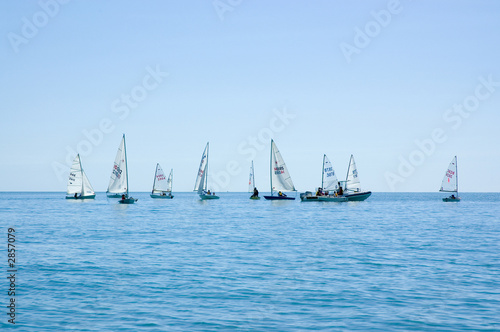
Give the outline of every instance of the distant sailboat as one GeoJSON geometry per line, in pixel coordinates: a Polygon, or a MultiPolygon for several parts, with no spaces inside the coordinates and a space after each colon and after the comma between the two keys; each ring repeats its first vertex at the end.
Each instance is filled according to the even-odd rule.
{"type": "Polygon", "coordinates": [[[301,201],[327,201],[340,202],[347,201],[347,198],[342,196],[338,196],[339,183],[335,172],[331,163],[325,153],[323,158],[323,162],[322,177],[321,187],[317,191],[315,196],[310,191],[300,194],[301,201]]]}
{"type": "Polygon", "coordinates": [[[125,135],[123,135],[122,140],[118,149],[110,179],[107,191],[107,197],[121,198],[118,203],[127,204],[131,204],[138,200],[130,197],[128,197],[129,192],[128,187],[128,173],[127,160],[125,139],[125,135]]]}
{"type": "Polygon", "coordinates": [[[153,198],[172,199],[173,197],[172,192],[173,168],[169,175],[168,180],[166,177],[159,163],[157,163],[156,168],[155,175],[152,192],[150,195],[153,198]]]}
{"type": "Polygon", "coordinates": [[[79,153],[73,161],[69,176],[67,188],[67,194],[66,199],[95,199],[95,193],[82,167],[80,158],[79,153]]]}
{"type": "Polygon", "coordinates": [[[448,202],[456,202],[460,201],[460,197],[458,197],[458,178],[457,157],[455,156],[450,163],[446,172],[443,178],[441,187],[439,192],[451,192],[456,193],[456,197],[454,193],[449,197],[443,198],[443,201],[448,202]]]}
{"type": "Polygon", "coordinates": [[[270,200],[295,200],[295,197],[289,197],[284,194],[285,191],[296,191],[291,178],[284,161],[276,145],[272,139],[271,141],[270,173],[271,196],[264,196],[265,199],[270,200]],[[274,192],[278,192],[277,196],[272,195],[274,192]]]}
{"type": "Polygon", "coordinates": [[[252,192],[253,193],[251,197],[250,195],[250,199],[257,200],[261,199],[260,198],[258,195],[258,191],[255,185],[254,169],[253,160],[250,168],[249,183],[249,187],[248,192],[252,192]]]}
{"type": "Polygon", "coordinates": [[[208,172],[208,162],[209,144],[208,141],[202,156],[194,188],[194,191],[196,191],[202,200],[215,199],[219,199],[219,196],[217,196],[209,190],[207,192],[208,172]]]}
{"type": "Polygon", "coordinates": [[[347,174],[345,185],[345,189],[344,196],[350,201],[362,201],[366,199],[371,195],[371,191],[361,191],[360,182],[356,165],[353,155],[351,155],[350,161],[347,174]]]}

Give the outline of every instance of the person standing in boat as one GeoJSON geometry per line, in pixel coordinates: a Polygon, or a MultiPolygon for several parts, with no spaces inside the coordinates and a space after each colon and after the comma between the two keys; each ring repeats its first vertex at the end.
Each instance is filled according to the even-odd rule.
{"type": "Polygon", "coordinates": [[[256,187],[254,187],[253,194],[251,197],[258,197],[259,192],[258,191],[256,187]]]}
{"type": "Polygon", "coordinates": [[[343,194],[343,189],[340,183],[341,182],[338,182],[339,188],[337,191],[337,195],[340,196],[344,195],[343,194]]]}

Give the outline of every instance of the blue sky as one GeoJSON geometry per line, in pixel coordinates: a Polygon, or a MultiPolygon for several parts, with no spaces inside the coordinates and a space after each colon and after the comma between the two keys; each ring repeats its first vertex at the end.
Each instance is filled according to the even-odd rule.
{"type": "Polygon", "coordinates": [[[95,190],[105,192],[122,133],[126,133],[131,191],[150,191],[157,161],[165,171],[174,168],[174,191],[192,191],[198,166],[206,141],[210,141],[210,183],[219,191],[246,191],[250,161],[254,160],[257,185],[261,191],[269,190],[269,162],[270,136],[277,142],[298,191],[310,190],[320,185],[322,156],[326,152],[340,178],[345,178],[350,155],[354,153],[363,189],[375,191],[437,191],[449,162],[457,154],[461,191],[499,191],[500,95],[500,2],[490,1],[249,1],[245,0],[195,1],[111,1],[103,2],[43,0],[39,1],[4,1],[0,3],[1,66],[0,191],[65,191],[69,165],[77,150],[81,153],[83,166],[95,190]]]}

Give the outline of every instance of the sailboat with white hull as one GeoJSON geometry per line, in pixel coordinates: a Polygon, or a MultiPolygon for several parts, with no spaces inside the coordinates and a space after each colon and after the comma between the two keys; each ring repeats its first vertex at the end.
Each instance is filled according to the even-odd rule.
{"type": "Polygon", "coordinates": [[[366,199],[371,195],[371,191],[361,191],[360,182],[356,165],[353,155],[351,155],[350,161],[346,178],[345,185],[344,197],[346,197],[348,201],[362,201],[366,199]]]}
{"type": "Polygon", "coordinates": [[[260,200],[260,198],[258,195],[258,191],[255,185],[254,169],[253,160],[250,168],[249,181],[249,185],[248,192],[252,192],[253,193],[250,197],[250,199],[255,200],[260,200]]]}
{"type": "Polygon", "coordinates": [[[95,199],[95,193],[83,169],[81,164],[81,160],[79,154],[78,154],[73,161],[69,176],[67,188],[67,192],[66,199],[95,199]]]}
{"type": "Polygon", "coordinates": [[[157,163],[156,168],[155,175],[152,192],[149,196],[153,198],[166,199],[171,199],[174,197],[172,194],[173,169],[171,169],[168,179],[166,177],[159,163],[157,163]]]}
{"type": "Polygon", "coordinates": [[[264,196],[265,199],[270,200],[295,200],[295,197],[289,197],[283,192],[296,191],[293,183],[285,163],[276,145],[272,139],[271,141],[270,173],[271,195],[269,196],[264,196]],[[273,193],[278,192],[276,196],[273,193]]]}
{"type": "Polygon", "coordinates": [[[208,162],[209,146],[208,141],[202,156],[197,176],[194,188],[194,191],[196,191],[202,200],[219,199],[219,196],[217,196],[209,190],[207,190],[208,186],[208,162]]]}
{"type": "Polygon", "coordinates": [[[310,191],[300,194],[301,201],[305,202],[308,201],[318,201],[339,202],[343,202],[349,200],[345,197],[338,195],[339,183],[335,172],[331,163],[325,153],[323,159],[322,180],[321,185],[316,192],[315,196],[310,191]]]}
{"type": "Polygon", "coordinates": [[[456,197],[454,193],[449,197],[442,198],[444,202],[456,202],[460,201],[460,197],[458,197],[458,174],[457,161],[457,157],[455,156],[450,163],[444,177],[443,178],[441,187],[439,192],[449,192],[456,193],[456,197]]]}
{"type": "Polygon", "coordinates": [[[120,197],[119,203],[124,204],[132,204],[138,200],[129,196],[128,181],[128,174],[127,159],[125,139],[125,135],[123,135],[122,140],[118,149],[110,179],[107,191],[107,196],[112,198],[116,198],[120,197]]]}

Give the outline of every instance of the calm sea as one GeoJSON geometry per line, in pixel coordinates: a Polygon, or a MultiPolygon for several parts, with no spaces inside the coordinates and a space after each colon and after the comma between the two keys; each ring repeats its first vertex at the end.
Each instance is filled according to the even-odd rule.
{"type": "Polygon", "coordinates": [[[297,331],[303,330],[388,331],[459,331],[500,330],[500,194],[462,193],[460,203],[443,203],[439,193],[375,193],[365,202],[331,203],[290,201],[286,202],[252,201],[247,193],[221,193],[221,200],[201,202],[194,193],[176,193],[174,200],[152,200],[147,193],[133,194],[139,201],[133,205],[121,205],[99,192],[95,200],[85,201],[64,200],[64,193],[5,193],[0,193],[1,263],[0,295],[1,307],[0,329],[12,327],[8,320],[10,283],[7,262],[8,228],[15,229],[15,327],[20,331],[211,331],[218,330],[297,331]]]}

